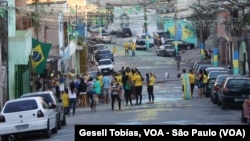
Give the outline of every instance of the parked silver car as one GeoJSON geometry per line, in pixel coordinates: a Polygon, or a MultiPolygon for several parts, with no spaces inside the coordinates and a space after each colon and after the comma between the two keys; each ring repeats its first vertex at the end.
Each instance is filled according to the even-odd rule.
{"type": "Polygon", "coordinates": [[[112,36],[108,33],[102,33],[100,37],[100,41],[104,43],[111,43],[112,40],[112,36]]]}

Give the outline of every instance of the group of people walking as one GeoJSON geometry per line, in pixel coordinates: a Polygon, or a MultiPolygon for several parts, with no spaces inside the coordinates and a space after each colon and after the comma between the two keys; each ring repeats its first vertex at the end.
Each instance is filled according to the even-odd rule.
{"type": "Polygon", "coordinates": [[[193,93],[195,86],[197,86],[198,90],[198,98],[200,99],[204,97],[204,94],[207,86],[208,80],[208,76],[206,71],[204,70],[199,70],[199,72],[195,74],[194,70],[192,69],[190,69],[188,73],[185,68],[184,70],[183,68],[181,76],[182,84],[182,90],[184,94],[183,97],[186,100],[190,100],[188,99],[194,98],[193,93]]]}

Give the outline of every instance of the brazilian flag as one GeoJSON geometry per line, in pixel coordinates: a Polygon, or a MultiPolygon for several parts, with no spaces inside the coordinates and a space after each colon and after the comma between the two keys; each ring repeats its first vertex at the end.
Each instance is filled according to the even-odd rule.
{"type": "Polygon", "coordinates": [[[31,60],[33,70],[37,73],[42,74],[43,74],[46,64],[48,56],[51,46],[51,44],[44,43],[40,42],[37,40],[32,38],[32,48],[33,54],[31,60]]]}

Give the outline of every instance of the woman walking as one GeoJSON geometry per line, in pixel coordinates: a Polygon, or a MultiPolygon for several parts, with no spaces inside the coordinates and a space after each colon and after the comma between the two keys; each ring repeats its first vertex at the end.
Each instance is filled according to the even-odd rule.
{"type": "Polygon", "coordinates": [[[190,69],[189,74],[190,85],[191,91],[191,96],[193,99],[193,93],[195,85],[195,81],[196,81],[195,75],[192,69],[190,69]]]}
{"type": "Polygon", "coordinates": [[[89,77],[88,81],[87,82],[87,96],[90,102],[91,113],[93,111],[95,111],[96,107],[96,103],[94,97],[94,92],[93,88],[94,86],[94,82],[92,77],[89,77]]]}
{"type": "Polygon", "coordinates": [[[99,100],[95,102],[97,102],[100,103],[101,99],[101,91],[102,87],[101,89],[101,83],[99,79],[99,77],[97,77],[95,82],[94,83],[94,92],[95,98],[94,96],[95,101],[97,99],[99,100]]]}
{"type": "Polygon", "coordinates": [[[111,83],[110,87],[111,93],[111,102],[112,100],[111,104],[111,108],[113,112],[114,110],[114,104],[116,98],[118,101],[118,106],[120,111],[121,109],[121,100],[119,94],[120,87],[121,87],[117,81],[117,80],[114,76],[114,78],[111,83]]]}
{"type": "Polygon", "coordinates": [[[69,98],[69,110],[68,114],[70,115],[70,111],[72,107],[73,111],[73,113],[72,113],[74,116],[76,107],[77,99],[77,90],[75,86],[75,83],[73,82],[70,83],[69,98]]]}
{"type": "Polygon", "coordinates": [[[150,104],[154,103],[154,95],[153,91],[156,78],[152,72],[150,72],[149,75],[149,79],[147,84],[148,86],[148,91],[149,103],[152,103],[150,104]]]}
{"type": "Polygon", "coordinates": [[[204,85],[203,84],[203,72],[204,71],[200,70],[197,75],[196,79],[198,88],[198,94],[199,94],[198,98],[203,98],[203,91],[204,93],[203,89],[204,85]]]}

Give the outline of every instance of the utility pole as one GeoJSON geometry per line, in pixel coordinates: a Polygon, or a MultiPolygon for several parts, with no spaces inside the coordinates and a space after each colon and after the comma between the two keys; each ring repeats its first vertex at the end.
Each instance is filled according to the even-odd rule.
{"type": "Polygon", "coordinates": [[[44,38],[46,44],[47,42],[47,29],[48,29],[46,20],[45,19],[44,32],[44,38]]]}
{"type": "Polygon", "coordinates": [[[5,12],[1,13],[2,17],[0,17],[0,65],[1,69],[0,76],[0,112],[4,104],[8,99],[9,101],[9,97],[8,82],[9,84],[8,77],[8,1],[1,1],[0,4],[1,6],[4,2],[6,4],[3,11],[5,12]]]}
{"type": "Polygon", "coordinates": [[[174,44],[176,52],[176,56],[179,52],[178,50],[177,37],[177,5],[175,8],[174,21],[174,27],[175,39],[174,37],[175,41],[174,44]]]}
{"type": "Polygon", "coordinates": [[[148,33],[148,27],[147,23],[148,25],[147,20],[147,6],[144,2],[143,6],[144,8],[143,7],[144,13],[144,30],[147,35],[148,33]]]}

